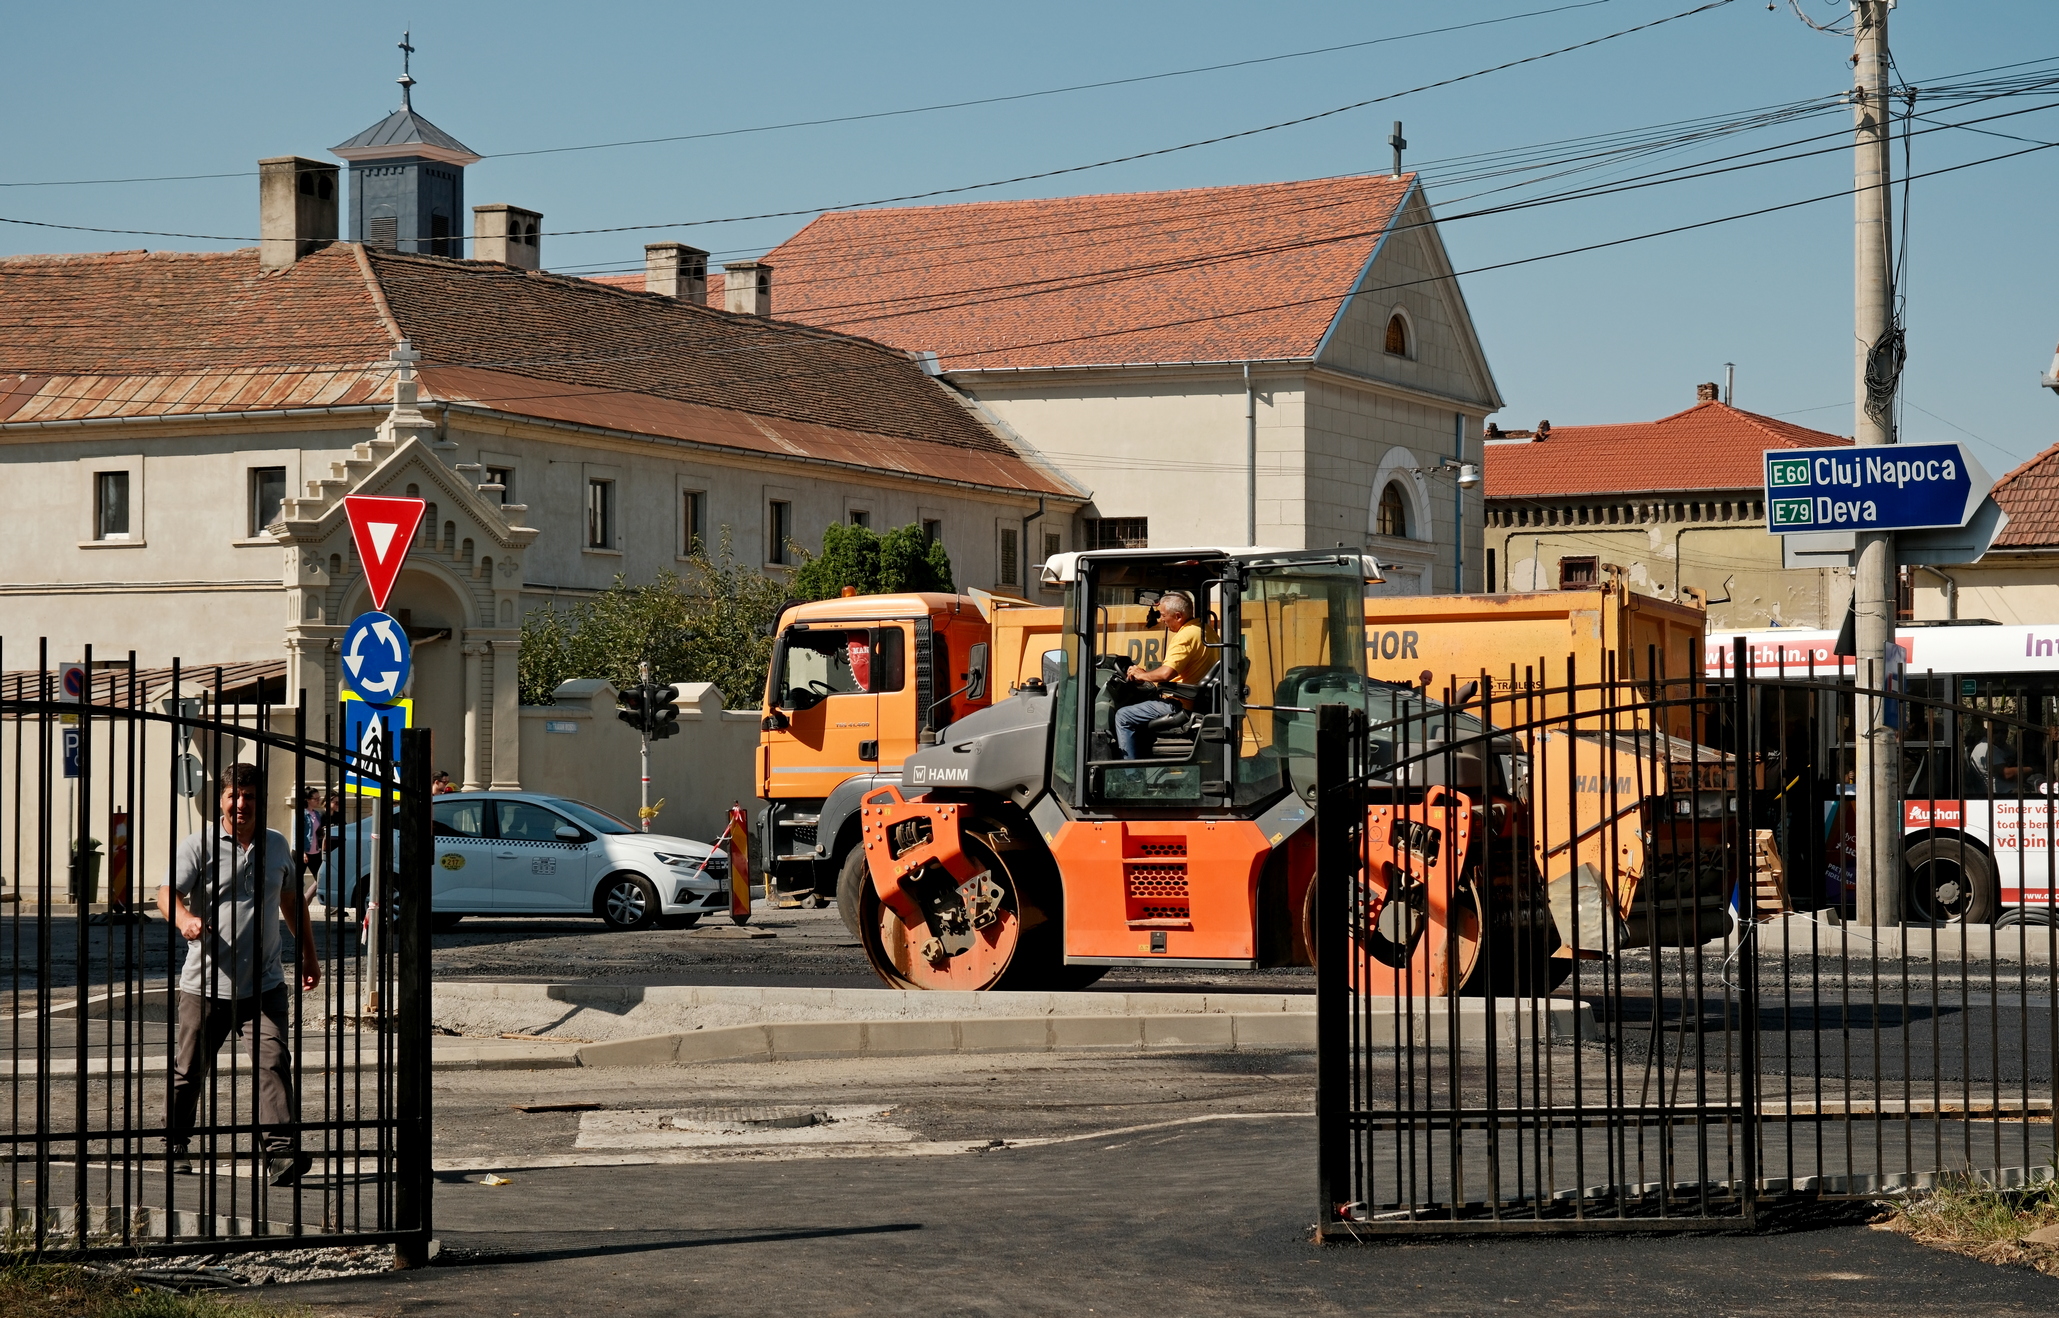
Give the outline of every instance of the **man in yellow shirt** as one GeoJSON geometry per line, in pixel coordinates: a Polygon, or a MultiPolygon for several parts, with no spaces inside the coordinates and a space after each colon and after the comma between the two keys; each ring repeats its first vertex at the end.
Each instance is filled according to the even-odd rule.
{"type": "MultiPolygon", "coordinates": [[[[1168,591],[1160,598],[1157,605],[1165,631],[1164,661],[1151,669],[1132,665],[1127,675],[1134,682],[1199,684],[1213,668],[1216,656],[1206,645],[1202,626],[1193,617],[1194,608],[1191,598],[1183,591],[1168,591]]],[[[1139,759],[1136,737],[1138,730],[1151,721],[1186,709],[1186,702],[1155,698],[1124,707],[1116,715],[1116,735],[1125,759],[1139,759]]]]}

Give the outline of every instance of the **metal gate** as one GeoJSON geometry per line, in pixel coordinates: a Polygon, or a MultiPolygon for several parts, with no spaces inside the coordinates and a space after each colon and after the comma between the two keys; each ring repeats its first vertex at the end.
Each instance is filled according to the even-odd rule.
{"type": "Polygon", "coordinates": [[[1325,1237],[1454,1230],[1735,1229],[1793,1197],[1869,1197],[1961,1177],[2004,1187],[2052,1177],[2055,964],[2053,742],[2059,700],[2023,691],[1960,699],[1958,679],[1934,673],[1879,689],[1809,672],[1755,675],[1740,654],[1730,682],[1575,673],[1547,686],[1543,666],[1446,685],[1441,702],[1404,689],[1320,709],[1316,878],[1321,1219],[1325,1237]],[[1860,756],[1880,755],[1899,784],[1903,855],[1866,874],[1856,869],[1853,783],[1860,756]],[[1870,888],[1899,923],[1855,924],[1870,888]]]}
{"type": "Polygon", "coordinates": [[[44,644],[33,667],[0,677],[0,976],[10,1007],[0,1058],[9,1158],[2,1227],[11,1251],[79,1258],[392,1242],[401,1266],[426,1262],[431,1219],[427,904],[394,899],[429,887],[428,732],[405,731],[398,756],[339,743],[344,710],[310,718],[305,695],[286,705],[282,664],[140,670],[134,661],[54,664],[44,644]],[[205,843],[224,828],[222,783],[255,773],[255,839],[276,831],[292,854],[280,905],[311,902],[312,961],[290,928],[280,932],[284,995],[264,995],[265,930],[282,922],[269,908],[245,928],[233,899],[264,896],[258,878],[276,859],[274,845],[205,843]],[[158,908],[182,841],[200,862],[184,866],[197,936],[190,941],[158,908]],[[191,1058],[188,1116],[168,1125],[181,1044],[191,1058]],[[186,959],[197,958],[192,996],[179,988],[186,959]]]}

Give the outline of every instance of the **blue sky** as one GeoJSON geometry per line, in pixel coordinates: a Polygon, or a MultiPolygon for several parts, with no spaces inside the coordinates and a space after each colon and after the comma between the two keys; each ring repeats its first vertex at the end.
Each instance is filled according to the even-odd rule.
{"type": "MultiPolygon", "coordinates": [[[[1251,59],[1545,9],[1568,0],[1364,0],[1360,3],[759,4],[375,3],[341,5],[114,4],[19,7],[10,17],[11,68],[0,88],[0,184],[224,172],[238,177],[66,187],[0,186],[0,216],[56,223],[242,236],[255,231],[255,159],[289,152],[317,156],[394,108],[400,30],[413,26],[417,109],[488,158],[467,171],[468,202],[510,202],[544,211],[546,231],[669,224],[613,234],[548,236],[545,263],[557,269],[631,268],[646,241],[676,237],[735,259],[777,245],[807,217],[707,223],[725,217],[815,208],[1007,178],[1229,133],[1403,90],[1676,14],[1695,0],[1603,0],[1564,12],[1351,50],[980,107],[652,145],[528,155],[502,153],[734,129],[1010,94],[1251,59]]],[[[1839,433],[1851,431],[1851,202],[1842,198],[1730,224],[1461,279],[1514,426],[1646,419],[1678,410],[1735,361],[1739,405],[1839,433]]],[[[1448,215],[1485,184],[1452,182],[1452,158],[1833,95],[1850,84],[1849,41],[1808,30],[1781,0],[1734,3],[1580,51],[1275,132],[1066,176],[961,194],[971,200],[1298,179],[1386,167],[1389,122],[1404,119],[1411,162],[1427,162],[1431,203],[1448,215]]],[[[2059,335],[2051,216],[2059,213],[2059,150],[1916,182],[1911,199],[1905,440],[1966,439],[1995,475],[2059,439],[2059,398],[2036,385],[2059,335]]],[[[1850,156],[1833,152],[1726,176],[1446,224],[1443,237],[1460,271],[1836,191],[1850,184],[1850,156]]],[[[2059,53],[2049,0],[1905,0],[1891,21],[1898,67],[1911,84],[2059,53]]],[[[239,245],[0,225],[0,253],[239,245]]],[[[1918,173],[2024,146],[1953,129],[1914,140],[1918,173]]],[[[1839,130],[1842,110],[1700,152],[1700,158],[1839,130]]],[[[1986,126],[2026,138],[2059,142],[2059,110],[2037,110],[1986,126]]],[[[1947,121],[2059,103],[2055,94],[1937,112],[1947,121]]],[[[1553,196],[1558,184],[1535,182],[1503,197],[1553,196]]],[[[1801,0],[1820,21],[1838,17],[1840,4],[1801,0]]]]}

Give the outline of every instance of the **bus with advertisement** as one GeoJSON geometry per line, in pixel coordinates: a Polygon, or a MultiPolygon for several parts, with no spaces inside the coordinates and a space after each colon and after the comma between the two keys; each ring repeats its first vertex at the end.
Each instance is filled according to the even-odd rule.
{"type": "MultiPolygon", "coordinates": [[[[1900,738],[1904,854],[1911,919],[1919,923],[2053,923],[2059,827],[2054,801],[2059,720],[2059,627],[1954,621],[1897,623],[1900,668],[1887,685],[1946,704],[1888,707],[1900,738]]],[[[1790,883],[1797,907],[1849,906],[1853,881],[1854,702],[1848,697],[1856,660],[1839,654],[1835,631],[1782,629],[1711,634],[1706,638],[1704,676],[1721,682],[1733,675],[1740,638],[1751,678],[1816,683],[1831,677],[1848,685],[1842,700],[1807,699],[1818,693],[1796,688],[1793,697],[1761,698],[1759,737],[1782,763],[1776,791],[1789,797],[1790,814],[1820,826],[1788,841],[1790,883]]]]}

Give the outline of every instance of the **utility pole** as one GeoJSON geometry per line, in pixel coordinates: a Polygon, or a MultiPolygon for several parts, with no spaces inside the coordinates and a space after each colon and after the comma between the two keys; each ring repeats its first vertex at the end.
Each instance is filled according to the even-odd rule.
{"type": "MultiPolygon", "coordinates": [[[[1893,404],[1902,354],[1895,319],[1890,222],[1890,146],[1888,14],[1893,0],[1854,0],[1855,228],[1855,441],[1859,447],[1895,444],[1893,404]]],[[[1885,702],[1864,692],[1887,684],[1886,649],[1893,641],[1898,589],[1894,533],[1859,531],[1856,536],[1854,562],[1856,678],[1855,763],[1858,922],[1867,926],[1899,926],[1904,915],[1899,810],[1900,749],[1896,730],[1885,725],[1885,702]]]]}

